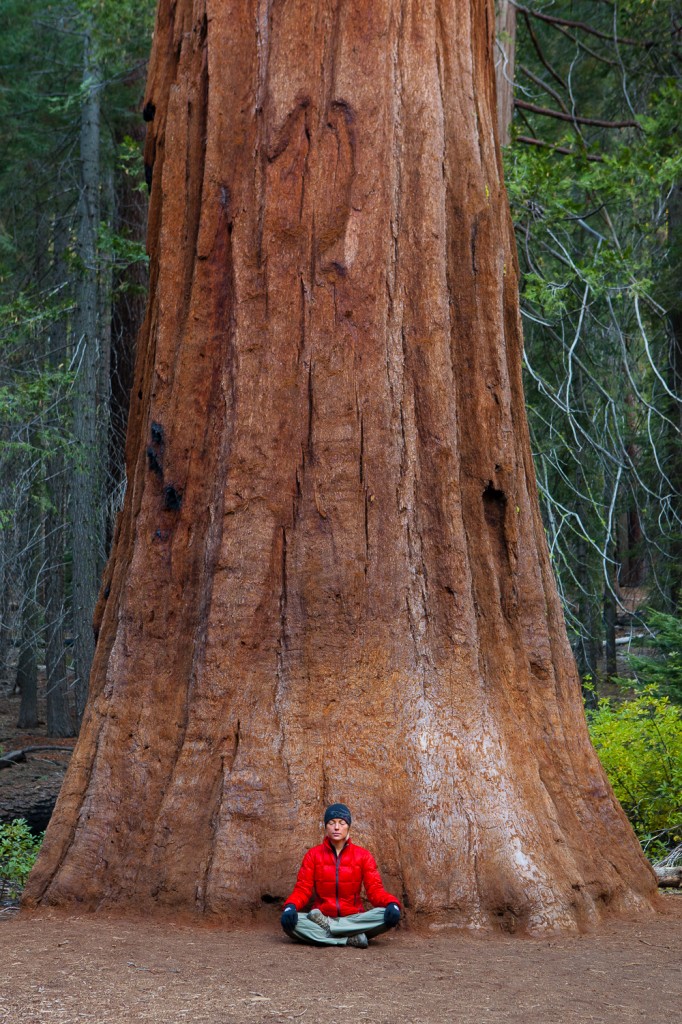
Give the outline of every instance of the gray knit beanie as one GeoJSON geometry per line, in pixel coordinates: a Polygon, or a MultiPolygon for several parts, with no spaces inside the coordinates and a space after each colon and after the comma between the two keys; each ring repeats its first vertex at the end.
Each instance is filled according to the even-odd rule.
{"type": "Polygon", "coordinates": [[[325,826],[331,819],[342,819],[350,826],[352,822],[351,813],[347,805],[340,803],[334,803],[327,807],[324,814],[324,822],[325,826]]]}

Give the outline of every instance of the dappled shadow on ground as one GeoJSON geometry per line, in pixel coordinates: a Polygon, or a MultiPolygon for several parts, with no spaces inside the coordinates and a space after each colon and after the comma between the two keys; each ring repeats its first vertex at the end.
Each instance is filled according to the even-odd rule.
{"type": "Polygon", "coordinates": [[[575,938],[533,940],[498,936],[481,939],[457,932],[417,933],[403,928],[372,943],[368,950],[305,947],[288,941],[279,930],[277,909],[272,910],[272,928],[229,931],[162,922],[134,922],[102,917],[18,916],[0,921],[4,966],[0,983],[0,1024],[122,1024],[129,1021],[174,1024],[187,1021],[211,1024],[270,1024],[298,1020],[305,1024],[345,1024],[349,1021],[416,1024],[480,1024],[486,1020],[527,1024],[626,1024],[647,1019],[676,1021],[682,1001],[682,980],[679,963],[682,940],[682,896],[665,896],[665,913],[657,917],[614,924],[597,933],[575,938]]]}

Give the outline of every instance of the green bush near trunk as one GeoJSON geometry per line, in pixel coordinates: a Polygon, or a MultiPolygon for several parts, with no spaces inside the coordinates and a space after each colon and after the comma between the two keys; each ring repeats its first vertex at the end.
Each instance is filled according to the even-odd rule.
{"type": "Polygon", "coordinates": [[[14,819],[10,824],[0,824],[0,897],[16,895],[23,887],[37,857],[43,837],[34,837],[24,819],[14,819]]]}
{"type": "Polygon", "coordinates": [[[598,754],[616,794],[648,856],[655,861],[682,841],[682,709],[657,692],[656,687],[650,686],[634,699],[618,703],[605,699],[600,700],[596,709],[587,711],[589,731],[598,754]]]}

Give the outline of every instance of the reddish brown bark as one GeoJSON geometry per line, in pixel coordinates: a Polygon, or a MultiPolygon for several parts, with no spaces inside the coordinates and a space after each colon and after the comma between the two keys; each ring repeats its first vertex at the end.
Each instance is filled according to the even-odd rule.
{"type": "Polygon", "coordinates": [[[84,728],[27,896],[28,903],[183,908],[227,917],[288,893],[303,850],[318,840],[324,803],[343,798],[354,810],[356,838],[375,850],[388,887],[435,924],[520,927],[535,932],[579,928],[605,911],[650,907],[656,884],[588,741],[577,680],[550,567],[539,513],[523,402],[516,260],[495,135],[492,3],[292,0],[287,3],[161,0],[148,87],[153,182],[150,215],[151,289],[131,408],[126,503],[100,603],[101,629],[84,728]]]}

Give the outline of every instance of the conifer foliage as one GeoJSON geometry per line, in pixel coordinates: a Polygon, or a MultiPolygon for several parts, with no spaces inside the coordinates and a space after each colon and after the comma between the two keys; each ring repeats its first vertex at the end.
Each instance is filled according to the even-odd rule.
{"type": "Polygon", "coordinates": [[[682,13],[679,3],[599,2],[548,3],[540,0],[516,5],[515,116],[504,161],[521,265],[526,362],[525,384],[536,465],[549,543],[581,672],[595,679],[599,672],[615,673],[615,624],[632,624],[631,611],[648,604],[672,612],[680,605],[682,514],[680,491],[682,484],[682,335],[680,313],[680,183],[682,179],[680,45],[682,13]]]}
{"type": "Polygon", "coordinates": [[[151,36],[152,3],[60,2],[49,4],[8,0],[0,13],[0,120],[2,124],[0,181],[0,683],[21,688],[20,726],[37,726],[36,682],[39,663],[44,661],[47,680],[47,726],[51,735],[71,735],[83,711],[93,645],[92,618],[93,606],[123,485],[122,448],[134,341],[143,299],[145,257],[142,243],[146,204],[139,147],[141,120],[139,106],[151,36]]]}

